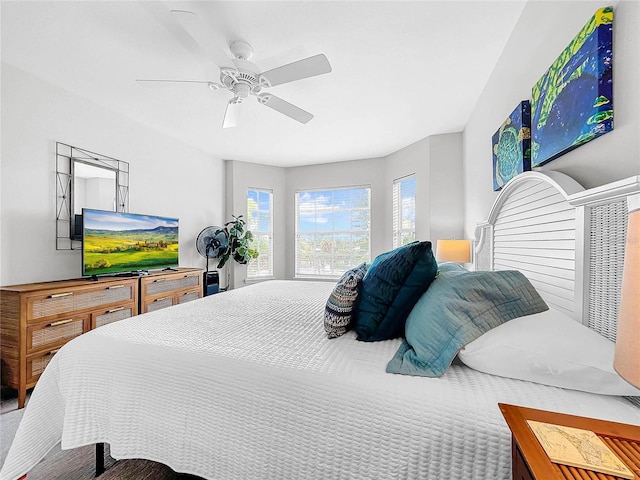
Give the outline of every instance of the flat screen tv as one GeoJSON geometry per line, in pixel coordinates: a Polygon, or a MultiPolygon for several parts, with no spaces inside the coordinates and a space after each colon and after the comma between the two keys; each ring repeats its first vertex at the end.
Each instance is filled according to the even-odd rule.
{"type": "Polygon", "coordinates": [[[177,267],[179,263],[178,250],[178,219],[165,217],[108,211],[84,208],[82,215],[82,276],[127,274],[131,275],[140,274],[153,269],[163,269],[177,267]]]}

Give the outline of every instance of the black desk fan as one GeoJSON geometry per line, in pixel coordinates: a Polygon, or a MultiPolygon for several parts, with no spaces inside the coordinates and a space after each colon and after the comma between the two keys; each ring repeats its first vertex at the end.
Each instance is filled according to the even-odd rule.
{"type": "Polygon", "coordinates": [[[219,292],[219,276],[217,271],[209,272],[209,258],[218,258],[221,254],[225,252],[228,247],[228,237],[223,228],[216,226],[208,226],[200,232],[196,239],[196,248],[199,254],[206,258],[206,270],[204,274],[204,296],[219,292]]]}

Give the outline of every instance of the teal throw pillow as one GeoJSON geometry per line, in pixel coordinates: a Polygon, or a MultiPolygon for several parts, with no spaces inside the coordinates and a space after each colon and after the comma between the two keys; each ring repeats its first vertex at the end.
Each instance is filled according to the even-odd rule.
{"type": "Polygon", "coordinates": [[[351,328],[353,308],[357,299],[362,280],[366,273],[368,268],[367,263],[362,264],[346,272],[337,283],[329,297],[325,307],[324,326],[326,332],[329,338],[336,338],[344,334],[351,328]]]}
{"type": "Polygon", "coordinates": [[[458,263],[452,262],[443,262],[438,264],[438,275],[443,273],[454,272],[468,272],[463,266],[458,263]]]}
{"type": "Polygon", "coordinates": [[[405,340],[387,366],[387,372],[421,376],[436,377],[443,375],[461,348],[491,329],[513,318],[539,313],[549,308],[526,277],[518,271],[470,272],[463,270],[448,270],[441,273],[417,302],[406,322],[405,340]]]}
{"type": "Polygon", "coordinates": [[[358,340],[367,341],[378,341],[402,336],[405,322],[414,304],[429,286],[435,277],[438,267],[432,252],[431,243],[427,241],[421,242],[416,241],[380,255],[374,259],[363,280],[355,321],[355,328],[358,340]]]}

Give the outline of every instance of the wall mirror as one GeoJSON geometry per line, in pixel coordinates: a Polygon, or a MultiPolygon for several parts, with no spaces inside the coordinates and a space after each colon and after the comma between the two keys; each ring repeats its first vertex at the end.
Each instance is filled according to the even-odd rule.
{"type": "Polygon", "coordinates": [[[81,247],[82,224],[82,208],[90,208],[104,210],[124,212],[128,212],[129,184],[129,163],[57,142],[56,147],[56,249],[77,249],[81,247]]]}

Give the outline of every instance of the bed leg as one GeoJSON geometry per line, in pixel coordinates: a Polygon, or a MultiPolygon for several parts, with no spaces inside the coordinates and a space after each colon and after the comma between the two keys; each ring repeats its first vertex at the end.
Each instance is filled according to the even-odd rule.
{"type": "Polygon", "coordinates": [[[104,447],[104,443],[96,443],[96,450],[95,455],[96,453],[95,464],[95,477],[97,477],[104,473],[105,469],[104,447]]]}

